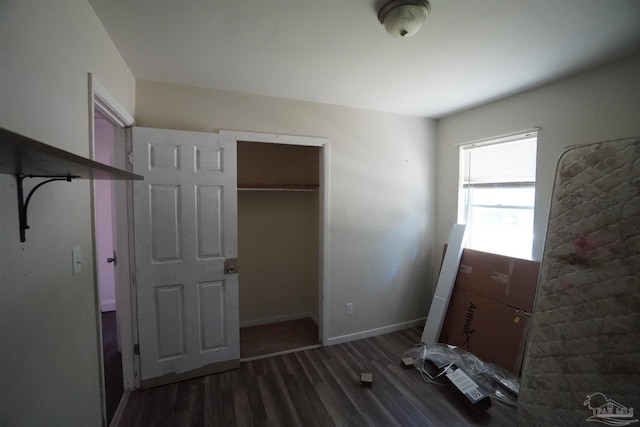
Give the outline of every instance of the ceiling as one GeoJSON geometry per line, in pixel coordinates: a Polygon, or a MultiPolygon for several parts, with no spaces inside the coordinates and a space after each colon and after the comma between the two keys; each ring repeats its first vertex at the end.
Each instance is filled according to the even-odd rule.
{"type": "Polygon", "coordinates": [[[422,117],[437,118],[562,78],[640,52],[640,0],[431,0],[431,13],[421,31],[409,39],[395,39],[388,35],[376,18],[380,0],[125,0],[88,0],[136,78],[367,109],[422,117]]]}

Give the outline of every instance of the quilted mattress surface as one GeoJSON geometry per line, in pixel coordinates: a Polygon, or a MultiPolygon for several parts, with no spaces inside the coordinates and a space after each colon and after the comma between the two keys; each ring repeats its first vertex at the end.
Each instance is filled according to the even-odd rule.
{"type": "Polygon", "coordinates": [[[640,138],[569,147],[561,156],[557,167],[537,294],[523,368],[518,414],[519,423],[523,426],[559,426],[640,425],[640,305],[640,138]]]}

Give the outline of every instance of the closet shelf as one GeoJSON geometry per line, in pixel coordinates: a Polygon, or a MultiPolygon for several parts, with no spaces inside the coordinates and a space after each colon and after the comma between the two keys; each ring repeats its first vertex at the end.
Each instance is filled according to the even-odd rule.
{"type": "Polygon", "coordinates": [[[34,192],[45,184],[55,181],[65,181],[69,182],[74,179],[138,180],[143,180],[142,176],[109,166],[45,144],[3,128],[0,128],[0,173],[15,175],[17,182],[20,236],[21,243],[25,241],[25,231],[30,228],[27,224],[27,212],[28,204],[34,192]],[[25,201],[23,193],[23,182],[25,178],[46,178],[30,191],[25,201]]]}
{"type": "Polygon", "coordinates": [[[319,185],[315,184],[273,184],[251,183],[238,183],[237,187],[239,191],[316,191],[319,189],[319,185]]]}

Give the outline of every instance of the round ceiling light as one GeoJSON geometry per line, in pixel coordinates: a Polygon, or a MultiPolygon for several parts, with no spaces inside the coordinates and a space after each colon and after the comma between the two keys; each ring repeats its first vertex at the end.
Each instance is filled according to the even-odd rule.
{"type": "Polygon", "coordinates": [[[430,12],[430,4],[428,0],[391,0],[382,7],[377,15],[380,22],[391,36],[399,38],[404,38],[412,36],[419,31],[430,12]]]}

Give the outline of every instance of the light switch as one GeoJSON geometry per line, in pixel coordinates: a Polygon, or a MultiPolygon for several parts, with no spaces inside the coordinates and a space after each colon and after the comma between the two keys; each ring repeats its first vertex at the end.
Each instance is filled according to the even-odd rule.
{"type": "Polygon", "coordinates": [[[79,247],[74,247],[72,250],[72,261],[73,275],[75,275],[81,272],[82,270],[82,259],[81,248],[79,247]]]}
{"type": "Polygon", "coordinates": [[[347,303],[345,309],[345,314],[348,315],[352,315],[353,313],[353,303],[347,303]]]}

